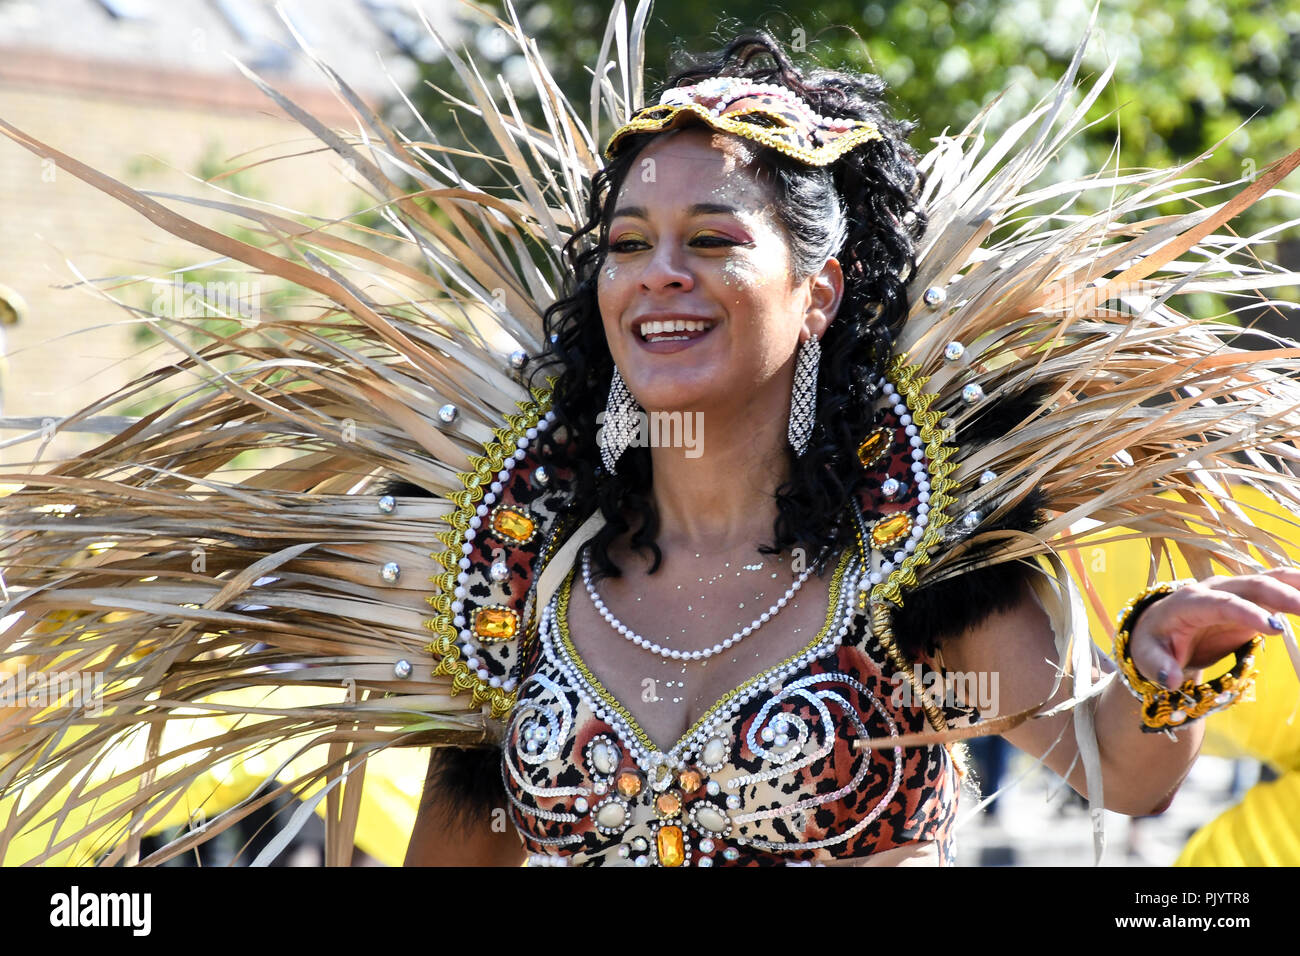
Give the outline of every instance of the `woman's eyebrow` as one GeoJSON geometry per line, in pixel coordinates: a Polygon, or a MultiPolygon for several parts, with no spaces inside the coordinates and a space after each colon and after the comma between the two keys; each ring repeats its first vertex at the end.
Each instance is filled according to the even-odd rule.
{"type": "MultiPolygon", "coordinates": [[[[741,211],[737,208],[729,205],[716,203],[696,203],[689,207],[688,215],[714,214],[718,213],[736,215],[741,211]]],[[[622,217],[627,217],[645,219],[649,218],[646,207],[640,206],[627,206],[616,209],[613,214],[613,218],[622,217]]]]}

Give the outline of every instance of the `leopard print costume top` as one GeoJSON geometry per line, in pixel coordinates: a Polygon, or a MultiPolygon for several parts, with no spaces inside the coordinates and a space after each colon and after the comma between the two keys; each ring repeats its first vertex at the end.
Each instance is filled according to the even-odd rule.
{"type": "MultiPolygon", "coordinates": [[[[846,585],[861,562],[849,553],[839,561],[825,626],[801,654],[763,670],[719,702],[666,754],[657,750],[631,714],[598,683],[569,640],[563,619],[573,575],[544,612],[539,635],[526,652],[518,702],[509,721],[502,753],[502,769],[512,817],[536,863],[550,860],[597,865],[778,865],[860,857],[919,841],[937,841],[942,863],[955,863],[952,834],[960,778],[946,747],[890,748],[888,738],[928,729],[923,710],[907,701],[904,689],[846,585]],[[874,739],[871,748],[857,749],[857,741],[874,739]]],[[[948,709],[949,726],[963,726],[978,718],[974,710],[948,709]]]]}
{"type": "MultiPolygon", "coordinates": [[[[854,859],[910,844],[934,841],[942,863],[954,863],[953,827],[962,772],[950,746],[891,748],[889,738],[930,729],[925,712],[873,633],[860,594],[885,577],[926,522],[928,483],[907,409],[884,398],[878,425],[858,449],[868,479],[853,515],[860,532],[859,546],[839,556],[824,627],[801,652],[754,675],[718,702],[666,754],[657,750],[625,706],[610,696],[582,661],[567,634],[567,604],[574,572],[558,565],[550,574],[568,572],[568,580],[538,607],[538,577],[572,530],[568,476],[551,472],[523,442],[513,464],[499,476],[465,539],[453,610],[465,661],[480,681],[516,694],[515,704],[502,726],[499,768],[511,817],[536,862],[638,865],[768,865],[854,859]]],[[[944,709],[948,727],[967,726],[980,715],[949,700],[944,709]]],[[[1007,591],[972,579],[962,587],[1007,591]]],[[[909,660],[931,662],[928,654],[913,647],[909,660]]]]}

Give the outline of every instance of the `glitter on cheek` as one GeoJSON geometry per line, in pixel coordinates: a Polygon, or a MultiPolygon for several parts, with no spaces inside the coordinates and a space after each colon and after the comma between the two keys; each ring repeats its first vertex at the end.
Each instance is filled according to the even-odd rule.
{"type": "Polygon", "coordinates": [[[617,265],[613,264],[609,264],[604,271],[605,278],[611,282],[615,280],[617,273],[617,265]]]}
{"type": "Polygon", "coordinates": [[[754,263],[741,256],[731,256],[723,264],[721,270],[724,284],[730,286],[734,284],[754,284],[758,276],[758,271],[754,263]]]}

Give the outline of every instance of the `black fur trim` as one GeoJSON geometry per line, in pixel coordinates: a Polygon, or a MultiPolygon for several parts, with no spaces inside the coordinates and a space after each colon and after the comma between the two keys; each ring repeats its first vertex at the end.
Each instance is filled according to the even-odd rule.
{"type": "Polygon", "coordinates": [[[977,447],[1003,437],[1036,410],[1044,406],[1054,392],[1050,385],[1040,384],[1011,393],[999,393],[986,398],[978,416],[962,427],[958,439],[962,447],[977,447]]]}
{"type": "Polygon", "coordinates": [[[425,785],[424,804],[438,807],[446,824],[468,827],[488,822],[494,809],[506,807],[508,802],[503,786],[500,747],[463,748],[455,747],[441,747],[433,750],[425,785]]]}
{"type": "MultiPolygon", "coordinates": [[[[932,653],[947,639],[956,637],[981,623],[994,613],[1011,609],[1021,594],[1021,586],[1030,570],[1020,561],[1004,561],[975,568],[904,593],[902,607],[893,609],[892,624],[899,649],[908,660],[915,660],[924,653],[932,653]]],[[[1046,496],[1036,487],[996,522],[981,522],[978,531],[1016,530],[1032,532],[1045,523],[1046,516],[1040,508],[1046,496]]],[[[963,554],[963,560],[978,560],[991,554],[999,545],[991,543],[983,547],[976,544],[963,554]]]]}

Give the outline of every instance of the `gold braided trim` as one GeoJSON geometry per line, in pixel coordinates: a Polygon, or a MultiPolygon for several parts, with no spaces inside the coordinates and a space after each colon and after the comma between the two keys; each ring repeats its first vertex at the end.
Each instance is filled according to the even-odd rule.
{"type": "MultiPolygon", "coordinates": [[[[896,671],[905,674],[913,689],[913,699],[922,701],[927,718],[934,730],[944,732],[948,729],[946,720],[938,706],[917,682],[915,674],[897,646],[892,629],[886,604],[874,603],[870,609],[872,630],[884,649],[889,663],[896,671]]],[[[855,532],[865,568],[869,569],[870,549],[859,526],[855,532]]],[[[860,611],[867,612],[867,598],[865,592],[859,592],[858,606],[860,611]]]]}
{"type": "MultiPolygon", "coordinates": [[[[660,131],[682,125],[680,121],[687,115],[697,116],[712,128],[739,136],[772,148],[811,166],[826,166],[863,142],[883,139],[877,126],[865,121],[857,121],[857,127],[835,137],[832,141],[817,147],[802,145],[807,140],[793,126],[766,127],[727,116],[716,116],[697,102],[677,105],[662,104],[642,110],[662,115],[638,115],[616,130],[603,151],[606,158],[611,159],[617,142],[627,135],[639,132],[660,131]],[[784,136],[777,130],[785,130],[784,136]]],[[[734,115],[766,111],[750,108],[734,115]]]]}
{"type": "Polygon", "coordinates": [[[1263,647],[1263,636],[1258,634],[1234,651],[1235,663],[1231,671],[1202,684],[1187,680],[1177,689],[1167,689],[1141,675],[1131,657],[1130,643],[1132,627],[1140,611],[1156,600],[1178,589],[1183,582],[1162,582],[1145,589],[1129,601],[1118,615],[1113,655],[1124,683],[1142,703],[1143,731],[1158,732],[1176,729],[1241,700],[1253,700],[1256,672],[1255,655],[1263,647]]]}
{"type": "Polygon", "coordinates": [[[521,414],[505,414],[508,427],[493,429],[494,439],[484,445],[482,454],[467,457],[473,471],[457,473],[463,489],[447,496],[457,507],[446,520],[450,528],[434,535],[446,550],[429,554],[446,571],[429,577],[437,592],[425,599],[437,613],[422,623],[437,636],[425,648],[437,659],[432,674],[452,677],[451,694],[469,691],[476,706],[489,705],[492,719],[504,719],[515,705],[517,693],[492,686],[460,659],[460,650],[456,644],[458,634],[451,609],[466,532],[484,491],[517,448],[517,441],[539,422],[550,407],[550,392],[549,388],[531,390],[532,399],[515,402],[521,414]]]}
{"type": "Polygon", "coordinates": [[[958,499],[947,493],[957,488],[957,482],[947,476],[957,467],[948,459],[957,452],[957,446],[944,444],[952,436],[939,425],[943,416],[929,408],[938,395],[920,393],[929,376],[920,376],[920,364],[907,365],[907,353],[901,353],[891,360],[885,371],[886,377],[903,397],[925,447],[925,452],[929,460],[930,497],[926,531],[913,552],[881,582],[871,589],[870,598],[873,603],[890,602],[901,607],[903,589],[917,586],[916,571],[930,562],[929,548],[938,545],[943,536],[942,529],[954,519],[946,512],[958,499]]]}
{"type": "MultiPolygon", "coordinates": [[[[805,647],[778,663],[762,670],[717,700],[676,742],[671,749],[674,750],[700,730],[714,715],[769,675],[786,667],[821,643],[835,624],[844,575],[852,555],[852,549],[846,548],[841,555],[829,587],[830,598],[824,624],[818,633],[805,647]]],[[[565,654],[608,709],[618,714],[647,753],[659,753],[657,746],[651,741],[634,717],[604,686],[591,671],[573,644],[568,627],[568,609],[576,568],[569,571],[563,584],[559,590],[555,626],[565,654]]]]}
{"type": "MultiPolygon", "coordinates": [[[[929,723],[935,731],[944,732],[949,728],[941,707],[916,683],[915,674],[897,645],[890,621],[890,613],[886,602],[902,607],[902,591],[917,586],[917,570],[930,562],[929,548],[938,544],[943,535],[942,528],[954,520],[946,511],[958,500],[948,493],[956,488],[957,482],[947,476],[957,467],[948,460],[959,450],[955,445],[944,444],[952,436],[940,426],[942,415],[930,408],[939,395],[920,392],[929,377],[920,375],[920,364],[907,365],[907,353],[895,355],[886,368],[885,375],[903,397],[924,444],[930,478],[930,497],[926,531],[911,554],[870,592],[872,629],[884,650],[891,666],[904,673],[913,686],[914,698],[921,701],[929,723]]],[[[864,592],[859,598],[859,610],[866,612],[868,597],[864,592]]],[[[860,549],[868,547],[858,530],[860,549]]]]}
{"type": "Polygon", "coordinates": [[[565,512],[558,518],[550,535],[544,543],[537,559],[535,575],[531,583],[526,606],[526,612],[519,649],[519,660],[525,660],[539,635],[539,618],[540,610],[537,606],[537,586],[543,573],[553,557],[567,537],[572,523],[571,512],[565,512]]]}

